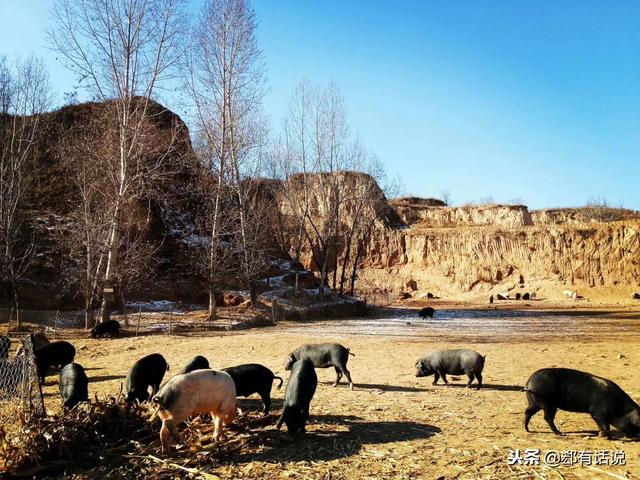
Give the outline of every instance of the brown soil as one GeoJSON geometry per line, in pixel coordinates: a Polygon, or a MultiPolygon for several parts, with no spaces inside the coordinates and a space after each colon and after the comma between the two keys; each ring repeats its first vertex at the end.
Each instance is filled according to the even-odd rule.
{"type": "MultiPolygon", "coordinates": [[[[214,368],[250,362],[262,363],[284,377],[283,363],[289,351],[306,342],[337,341],[351,348],[355,355],[348,363],[357,388],[352,391],[344,386],[332,389],[333,369],[318,370],[319,386],[311,407],[312,418],[306,436],[295,440],[273,429],[285,390],[273,390],[274,401],[272,419],[243,434],[248,439],[243,448],[207,469],[223,478],[499,478],[585,478],[640,478],[640,444],[615,436],[612,441],[597,437],[595,424],[588,415],[559,412],[555,423],[566,436],[556,437],[549,430],[540,413],[532,419],[532,434],[525,433],[522,422],[526,399],[521,389],[530,374],[540,367],[563,366],[589,371],[614,380],[636,400],[640,400],[640,326],[632,312],[594,313],[601,336],[594,335],[589,324],[563,336],[540,337],[539,332],[520,332],[514,337],[473,336],[461,329],[454,336],[433,330],[433,335],[415,337],[367,334],[338,337],[323,335],[322,328],[331,322],[300,324],[289,323],[259,330],[181,335],[159,335],[108,340],[73,339],[78,351],[77,360],[89,371],[91,395],[116,395],[129,367],[139,356],[160,351],[171,364],[170,374],[176,373],[185,361],[195,354],[204,354],[214,368]],[[451,380],[452,386],[431,386],[431,378],[415,378],[413,373],[416,360],[431,348],[469,347],[487,355],[484,389],[479,390],[463,388],[465,379],[451,380]],[[508,465],[509,450],[530,448],[543,451],[625,451],[626,466],[578,465],[552,468],[546,466],[508,465]],[[624,322],[625,335],[607,334],[619,327],[619,322],[624,322]]],[[[60,409],[55,376],[51,375],[45,388],[46,402],[51,413],[60,409]]],[[[186,457],[187,445],[168,460],[180,464],[186,457]]],[[[259,408],[258,400],[240,400],[248,411],[259,408]]]]}

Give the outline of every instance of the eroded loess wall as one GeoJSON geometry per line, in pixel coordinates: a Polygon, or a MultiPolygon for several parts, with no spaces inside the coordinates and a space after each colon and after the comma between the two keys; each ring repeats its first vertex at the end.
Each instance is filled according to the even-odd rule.
{"type": "Polygon", "coordinates": [[[387,289],[395,291],[404,289],[408,280],[416,281],[420,289],[446,284],[453,289],[465,292],[485,292],[497,285],[518,285],[522,279],[529,284],[547,282],[584,287],[627,285],[640,286],[640,220],[628,221],[579,225],[522,227],[509,229],[486,227],[457,228],[453,229],[415,228],[400,230],[377,230],[370,241],[363,271],[360,276],[360,287],[364,290],[387,289]]]}

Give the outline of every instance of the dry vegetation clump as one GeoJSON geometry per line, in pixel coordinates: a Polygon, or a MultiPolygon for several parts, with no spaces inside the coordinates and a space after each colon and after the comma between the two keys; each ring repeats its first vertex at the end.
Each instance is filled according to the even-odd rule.
{"type": "Polygon", "coordinates": [[[0,471],[38,477],[64,471],[88,469],[99,463],[104,463],[104,459],[118,452],[125,451],[147,442],[153,437],[158,435],[158,428],[149,423],[147,409],[138,405],[127,404],[112,397],[109,399],[95,402],[91,404],[83,404],[62,415],[43,417],[34,416],[26,419],[20,431],[11,435],[3,435],[4,431],[0,429],[0,456],[3,460],[0,471]]]}
{"type": "MultiPolygon", "coordinates": [[[[4,474],[30,478],[114,479],[119,478],[137,479],[194,478],[217,479],[221,477],[208,472],[213,469],[235,472],[234,459],[247,459],[277,450],[276,460],[285,461],[295,457],[312,458],[318,442],[307,442],[302,449],[297,442],[289,440],[288,435],[274,430],[275,416],[264,417],[258,413],[244,413],[230,426],[225,429],[225,438],[216,444],[213,439],[213,425],[208,416],[199,416],[188,422],[188,427],[181,429],[182,443],[167,456],[160,457],[159,420],[150,423],[151,409],[148,405],[127,404],[119,394],[118,400],[113,397],[81,405],[61,415],[27,418],[20,433],[8,436],[0,425],[0,457],[4,460],[0,467],[0,478],[4,474]]],[[[250,465],[251,474],[257,474],[260,465],[250,465]]]]}

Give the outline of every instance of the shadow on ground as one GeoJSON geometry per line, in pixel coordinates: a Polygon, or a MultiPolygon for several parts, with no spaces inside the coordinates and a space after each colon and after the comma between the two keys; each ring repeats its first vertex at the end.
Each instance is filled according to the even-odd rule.
{"type": "Polygon", "coordinates": [[[364,445],[371,445],[410,441],[418,439],[428,439],[441,431],[437,426],[407,421],[363,421],[361,417],[353,416],[321,415],[312,415],[308,427],[308,433],[300,436],[290,436],[286,431],[286,425],[279,432],[271,426],[257,433],[250,443],[261,447],[259,451],[243,451],[232,458],[234,462],[251,462],[255,461],[271,463],[294,462],[306,460],[319,461],[328,461],[358,454],[364,445]]]}
{"type": "Polygon", "coordinates": [[[125,375],[104,375],[100,376],[88,376],[89,383],[94,383],[113,380],[121,379],[125,378],[125,375]]]}
{"type": "MultiPolygon", "coordinates": [[[[515,391],[522,392],[524,388],[523,386],[515,385],[488,384],[483,384],[480,390],[485,390],[508,391],[515,391]]],[[[467,388],[466,383],[451,383],[450,381],[448,387],[457,387],[467,388]]],[[[475,390],[477,389],[477,385],[474,381],[469,389],[475,390]]],[[[439,384],[434,387],[444,386],[447,387],[443,384],[439,384]]]]}
{"type": "MultiPolygon", "coordinates": [[[[408,386],[395,385],[383,384],[370,384],[360,383],[354,382],[354,390],[379,390],[389,392],[423,392],[429,390],[424,388],[419,388],[408,386]]],[[[342,382],[335,388],[348,388],[348,384],[342,382]]],[[[318,382],[321,384],[329,385],[333,385],[333,382],[318,382]]]]}

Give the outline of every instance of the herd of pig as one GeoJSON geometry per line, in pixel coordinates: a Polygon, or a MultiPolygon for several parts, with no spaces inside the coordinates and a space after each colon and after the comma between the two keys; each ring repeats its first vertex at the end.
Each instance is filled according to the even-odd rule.
{"type": "MultiPolygon", "coordinates": [[[[214,426],[214,440],[219,441],[223,427],[235,419],[238,410],[236,398],[259,394],[264,405],[264,414],[269,415],[273,380],[279,380],[279,389],[284,381],[265,366],[253,363],[217,370],[211,369],[208,360],[200,355],[195,356],[173,377],[161,386],[162,381],[169,366],[162,354],[154,353],[136,360],[126,376],[126,402],[152,402],[156,409],[151,419],[158,416],[162,421],[160,436],[163,453],[169,450],[172,438],[180,443],[177,427],[183,421],[197,414],[211,414],[214,426]]],[[[524,417],[524,427],[527,432],[531,416],[542,410],[546,421],[553,432],[561,435],[554,422],[557,409],[590,414],[597,425],[601,435],[609,437],[611,424],[630,438],[640,435],[640,407],[614,382],[585,372],[563,368],[545,368],[532,373],[524,388],[528,402],[524,417]]],[[[276,425],[279,430],[284,422],[291,435],[304,433],[317,383],[316,368],[334,367],[336,374],[335,387],[345,376],[352,390],[354,385],[346,365],[351,354],[348,348],[335,343],[305,345],[290,353],[285,364],[285,370],[291,370],[285,393],[284,406],[276,425]]],[[[66,341],[49,342],[41,336],[32,336],[35,347],[35,359],[39,377],[42,383],[49,367],[61,367],[59,386],[64,408],[74,408],[78,403],[88,401],[88,379],[83,367],[75,362],[75,347],[66,341]]],[[[416,362],[415,377],[434,376],[433,386],[441,379],[447,385],[447,375],[467,375],[469,388],[475,379],[479,390],[482,386],[482,374],[486,357],[467,349],[432,351],[416,362]]],[[[114,337],[119,331],[119,325],[114,321],[100,329],[114,337]]],[[[0,358],[8,348],[6,337],[0,337],[0,358]]],[[[101,336],[92,331],[92,337],[101,336]]]]}

